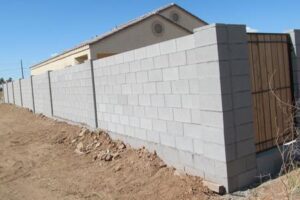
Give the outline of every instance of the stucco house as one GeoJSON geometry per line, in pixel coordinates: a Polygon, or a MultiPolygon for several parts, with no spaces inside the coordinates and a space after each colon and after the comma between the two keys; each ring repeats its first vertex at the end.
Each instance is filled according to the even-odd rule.
{"type": "Polygon", "coordinates": [[[144,15],[118,27],[106,33],[89,40],[78,45],[55,56],[36,64],[31,67],[31,75],[37,75],[47,71],[61,69],[85,62],[85,61],[98,59],[145,46],[176,38],[187,35],[192,33],[194,28],[207,25],[207,23],[176,4],[172,3],[144,15]]]}

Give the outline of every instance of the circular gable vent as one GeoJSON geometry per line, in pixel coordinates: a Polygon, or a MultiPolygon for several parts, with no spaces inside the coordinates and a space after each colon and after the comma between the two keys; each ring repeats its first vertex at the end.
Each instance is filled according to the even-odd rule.
{"type": "Polygon", "coordinates": [[[172,11],[174,12],[171,12],[170,17],[174,22],[179,22],[180,18],[180,15],[176,12],[172,11]]]}
{"type": "Polygon", "coordinates": [[[152,25],[152,31],[155,35],[159,36],[163,34],[164,32],[164,27],[162,23],[158,21],[155,21],[152,25]]]}

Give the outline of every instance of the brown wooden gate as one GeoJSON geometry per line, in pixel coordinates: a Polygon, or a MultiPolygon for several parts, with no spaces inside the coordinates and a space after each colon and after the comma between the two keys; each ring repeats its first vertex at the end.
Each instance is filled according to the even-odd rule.
{"type": "Polygon", "coordinates": [[[290,50],[290,44],[289,35],[285,34],[273,34],[253,33],[249,33],[248,36],[250,59],[251,75],[253,110],[256,152],[259,152],[267,150],[274,147],[279,144],[291,139],[291,131],[290,127],[293,122],[293,109],[289,105],[293,103],[293,95],[291,71],[290,50]]]}

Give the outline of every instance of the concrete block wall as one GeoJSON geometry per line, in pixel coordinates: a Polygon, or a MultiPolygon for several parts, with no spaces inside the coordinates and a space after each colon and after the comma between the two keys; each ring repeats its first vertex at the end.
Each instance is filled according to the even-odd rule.
{"type": "Polygon", "coordinates": [[[9,103],[8,98],[8,91],[7,84],[3,84],[3,89],[4,101],[5,103],[9,103]]]}
{"type": "Polygon", "coordinates": [[[18,106],[22,106],[22,100],[20,86],[20,82],[21,81],[17,80],[13,82],[13,86],[14,86],[13,88],[14,92],[15,104],[18,106]]]}
{"type": "MultiPolygon", "coordinates": [[[[291,54],[292,60],[292,64],[294,88],[294,95],[297,108],[299,108],[300,106],[300,31],[299,29],[297,30],[293,30],[289,31],[290,36],[292,44],[292,56],[291,54]]],[[[296,115],[296,122],[298,127],[299,127],[300,121],[300,115],[299,111],[300,109],[297,109],[298,111],[296,115]]]]}
{"type": "Polygon", "coordinates": [[[48,78],[49,73],[45,73],[40,75],[34,76],[32,77],[33,85],[34,100],[35,110],[36,113],[42,113],[47,116],[52,116],[52,112],[51,111],[52,108],[51,103],[50,92],[49,87],[50,89],[49,82],[49,76],[48,78]]]}
{"type": "Polygon", "coordinates": [[[116,137],[120,137],[137,145],[145,145],[149,148],[155,149],[166,162],[189,173],[201,176],[208,180],[224,185],[230,192],[247,185],[252,181],[256,174],[254,141],[253,136],[249,66],[245,26],[231,26],[217,24],[197,29],[193,35],[172,40],[103,59],[94,62],[96,95],[99,127],[107,129],[116,137]]]}
{"type": "Polygon", "coordinates": [[[14,104],[15,103],[14,98],[14,97],[13,82],[9,82],[8,84],[7,82],[8,92],[8,103],[14,104]]]}
{"type": "MultiPolygon", "coordinates": [[[[124,140],[135,147],[144,146],[151,150],[155,150],[167,163],[188,173],[202,177],[207,180],[223,185],[230,192],[237,190],[252,183],[257,172],[254,139],[248,53],[248,48],[245,25],[234,25],[214,24],[195,29],[194,34],[123,53],[113,56],[86,63],[59,71],[55,71],[32,77],[35,112],[88,124],[90,126],[106,129],[112,137],[124,140]]],[[[25,98],[29,101],[29,81],[24,81],[28,84],[21,87],[27,88],[27,94],[25,98]]]]}
{"type": "Polygon", "coordinates": [[[31,85],[31,78],[26,78],[28,79],[22,79],[21,81],[22,93],[23,107],[28,108],[32,110],[34,110],[33,103],[33,97],[31,85]]]}
{"type": "Polygon", "coordinates": [[[54,71],[51,72],[50,75],[52,94],[53,106],[53,112],[54,116],[63,118],[68,119],[72,121],[85,123],[92,127],[96,127],[95,122],[94,108],[93,99],[92,80],[91,75],[91,66],[89,61],[80,65],[62,70],[54,71]]]}

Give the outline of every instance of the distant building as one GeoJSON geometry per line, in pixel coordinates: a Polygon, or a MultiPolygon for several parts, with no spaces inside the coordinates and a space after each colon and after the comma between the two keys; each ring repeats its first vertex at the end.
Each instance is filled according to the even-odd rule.
{"type": "Polygon", "coordinates": [[[109,32],[94,38],[76,46],[57,55],[32,66],[31,69],[31,75],[37,75],[43,73],[49,70],[55,70],[65,68],[74,65],[82,63],[88,60],[100,59],[109,56],[134,49],[153,44],[179,37],[187,35],[192,33],[194,28],[207,25],[207,23],[179,6],[175,4],[170,4],[131,21],[116,28],[109,32]]]}

